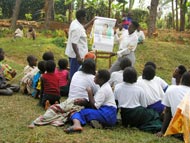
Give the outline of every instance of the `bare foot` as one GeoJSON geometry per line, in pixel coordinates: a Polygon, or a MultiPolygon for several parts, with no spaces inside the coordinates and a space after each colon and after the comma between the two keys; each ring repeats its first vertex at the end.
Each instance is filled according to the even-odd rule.
{"type": "Polygon", "coordinates": [[[32,124],[28,125],[28,128],[32,129],[35,128],[35,124],[34,123],[30,123],[32,124]]]}

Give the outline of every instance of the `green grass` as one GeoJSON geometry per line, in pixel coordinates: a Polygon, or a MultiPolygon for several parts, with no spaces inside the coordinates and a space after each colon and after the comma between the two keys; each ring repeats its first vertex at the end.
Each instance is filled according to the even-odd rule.
{"type": "MultiPolygon", "coordinates": [[[[99,129],[93,129],[87,125],[84,129],[83,133],[79,134],[75,134],[69,135],[65,134],[63,130],[64,127],[59,127],[47,126],[37,127],[34,129],[28,129],[27,127],[35,118],[44,113],[44,110],[38,106],[37,107],[38,100],[32,98],[28,96],[20,95],[22,94],[18,93],[14,95],[9,97],[5,96],[0,96],[0,143],[99,143],[103,142],[108,143],[166,143],[180,143],[180,141],[172,137],[158,138],[153,134],[142,132],[134,128],[124,128],[119,125],[112,129],[101,130],[99,129]]],[[[154,61],[157,65],[157,74],[163,78],[169,83],[172,75],[173,70],[180,64],[184,64],[189,70],[189,65],[190,61],[189,57],[190,53],[189,46],[185,45],[177,45],[175,42],[171,43],[159,41],[159,39],[146,39],[146,42],[142,45],[138,45],[136,52],[136,58],[137,58],[135,66],[140,76],[142,69],[146,61],[154,61]]],[[[25,65],[27,64],[26,59],[27,55],[31,54],[35,55],[40,62],[43,52],[51,50],[55,55],[56,62],[60,58],[66,57],[64,54],[64,48],[59,48],[52,44],[52,39],[41,36],[42,37],[37,37],[35,41],[27,39],[20,39],[14,40],[9,37],[4,38],[0,38],[0,45],[4,50],[6,54],[5,62],[9,64],[16,69],[18,74],[22,72],[25,65]]],[[[108,60],[99,59],[97,65],[97,69],[108,68],[108,60]]],[[[13,82],[18,82],[21,77],[17,77],[17,79],[13,82]]],[[[113,57],[112,62],[117,58],[113,57]]],[[[61,99],[63,102],[64,98],[61,99]]]]}

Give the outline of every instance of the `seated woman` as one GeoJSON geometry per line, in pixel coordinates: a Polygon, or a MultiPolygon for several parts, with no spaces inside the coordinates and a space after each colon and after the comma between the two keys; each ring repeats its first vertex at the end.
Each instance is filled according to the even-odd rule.
{"type": "Polygon", "coordinates": [[[94,125],[95,121],[100,123],[104,126],[114,126],[116,122],[117,110],[114,96],[110,85],[108,82],[108,81],[110,77],[110,73],[106,70],[99,70],[96,74],[94,81],[96,84],[100,85],[100,88],[94,96],[93,95],[91,88],[87,88],[90,105],[91,105],[92,109],[83,109],[80,111],[73,114],[72,113],[71,119],[73,122],[73,126],[70,127],[64,130],[67,133],[77,132],[81,132],[82,130],[82,125],[84,125],[92,121],[92,125],[93,123],[94,125]]]}
{"type": "Polygon", "coordinates": [[[128,67],[124,70],[123,77],[123,81],[125,82],[116,85],[114,92],[115,98],[118,103],[118,107],[121,109],[121,113],[122,125],[126,127],[130,126],[139,128],[141,130],[154,132],[160,130],[161,126],[161,121],[160,121],[158,113],[151,109],[147,109],[146,107],[147,103],[144,90],[139,86],[136,84],[137,78],[137,74],[136,70],[132,67],[128,67]]]}
{"type": "Polygon", "coordinates": [[[141,87],[142,87],[145,92],[146,96],[147,104],[148,107],[146,108],[151,108],[158,112],[160,114],[162,113],[164,109],[164,105],[161,104],[161,101],[164,96],[164,92],[161,86],[158,82],[155,81],[157,80],[153,80],[155,76],[155,69],[150,65],[146,66],[145,66],[143,70],[142,79],[138,79],[137,84],[141,87]]]}

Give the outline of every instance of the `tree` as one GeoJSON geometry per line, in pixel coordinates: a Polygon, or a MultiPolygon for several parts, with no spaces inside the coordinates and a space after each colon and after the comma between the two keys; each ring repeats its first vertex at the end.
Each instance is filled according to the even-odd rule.
{"type": "Polygon", "coordinates": [[[46,0],[45,3],[45,28],[48,29],[49,27],[50,21],[53,21],[54,19],[54,0],[46,0]]]}
{"type": "Polygon", "coordinates": [[[176,6],[175,4],[176,8],[176,31],[180,30],[179,29],[178,20],[178,0],[176,0],[176,6]]]}
{"type": "Polygon", "coordinates": [[[187,0],[180,0],[180,31],[184,31],[185,29],[185,14],[187,10],[186,11],[186,6],[187,0]]]}
{"type": "Polygon", "coordinates": [[[157,9],[159,2],[159,0],[151,0],[151,5],[149,10],[149,14],[148,27],[148,37],[151,37],[156,30],[156,23],[157,13],[157,9]]]}
{"type": "Polygon", "coordinates": [[[22,0],[16,0],[14,10],[13,8],[13,13],[11,23],[11,28],[13,31],[16,27],[16,21],[17,21],[20,9],[20,7],[22,0]]]}

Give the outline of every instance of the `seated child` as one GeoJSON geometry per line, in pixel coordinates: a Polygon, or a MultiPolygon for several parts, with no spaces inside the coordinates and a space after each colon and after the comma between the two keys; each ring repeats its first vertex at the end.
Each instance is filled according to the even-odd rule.
{"type": "Polygon", "coordinates": [[[14,34],[14,38],[22,38],[23,36],[23,26],[21,25],[19,25],[14,34]]]}
{"type": "MultiPolygon", "coordinates": [[[[4,68],[3,70],[2,65],[0,65],[0,95],[12,95],[13,93],[14,92],[18,92],[20,88],[19,85],[13,84],[7,84],[7,81],[4,75],[4,68]]],[[[0,62],[4,60],[4,52],[2,48],[0,48],[0,62]]]]}
{"type": "Polygon", "coordinates": [[[45,61],[39,61],[38,63],[38,67],[39,71],[35,74],[32,81],[32,85],[33,91],[32,92],[32,96],[36,98],[39,98],[40,94],[41,86],[41,80],[40,79],[42,74],[44,74],[46,70],[45,67],[45,61]]]}
{"type": "Polygon", "coordinates": [[[68,96],[69,88],[69,72],[67,68],[68,67],[68,63],[67,59],[60,59],[58,62],[59,67],[55,69],[55,73],[58,77],[59,79],[60,95],[63,96],[68,96]]]}
{"type": "Polygon", "coordinates": [[[95,83],[99,85],[100,85],[100,89],[98,90],[94,96],[93,97],[93,92],[91,88],[87,88],[88,95],[89,101],[91,105],[92,109],[90,108],[82,109],[82,110],[71,115],[71,119],[73,122],[73,126],[70,127],[64,130],[67,133],[77,132],[81,132],[82,130],[82,125],[84,125],[90,122],[91,122],[92,126],[92,127],[96,127],[97,123],[99,123],[106,127],[110,126],[114,126],[116,122],[117,110],[114,96],[110,85],[108,82],[110,75],[109,71],[105,70],[99,70],[96,74],[94,80],[95,83]]]}
{"type": "Polygon", "coordinates": [[[38,72],[38,68],[36,66],[37,62],[37,58],[35,56],[31,55],[30,54],[27,58],[28,65],[26,67],[25,65],[24,72],[24,76],[21,80],[21,93],[26,94],[31,94],[32,90],[31,92],[32,88],[32,80],[33,76],[37,73],[35,72],[38,72]]]}
{"type": "Polygon", "coordinates": [[[60,95],[59,84],[59,80],[57,76],[54,72],[55,72],[56,65],[54,61],[50,60],[49,60],[47,61],[46,61],[45,65],[46,73],[44,73],[41,77],[41,95],[39,96],[42,96],[42,104],[45,108],[47,111],[47,109],[50,105],[51,103],[51,105],[56,103],[60,103],[60,95]]]}
{"type": "Polygon", "coordinates": [[[27,38],[32,38],[34,41],[36,38],[36,34],[35,29],[31,26],[30,26],[27,33],[27,38]]]}

